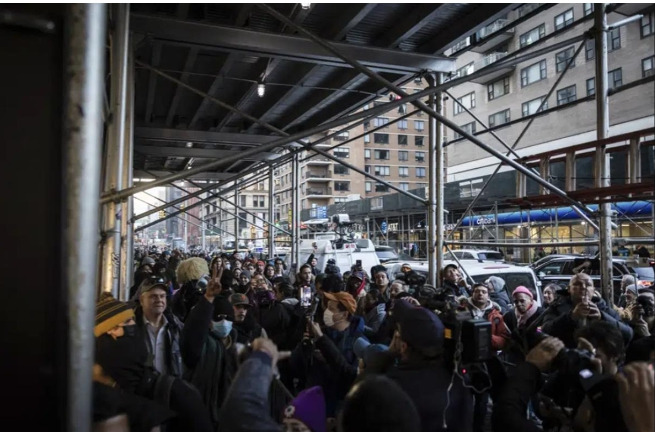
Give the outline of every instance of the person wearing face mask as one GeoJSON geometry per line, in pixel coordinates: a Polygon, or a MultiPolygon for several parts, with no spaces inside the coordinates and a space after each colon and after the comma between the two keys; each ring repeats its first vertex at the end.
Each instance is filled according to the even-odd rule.
{"type": "Polygon", "coordinates": [[[182,380],[171,376],[158,373],[153,367],[147,364],[148,352],[144,343],[138,336],[138,329],[135,324],[134,313],[129,304],[115,300],[110,294],[103,294],[97,304],[94,332],[96,338],[93,377],[95,383],[119,390],[128,396],[128,417],[130,421],[130,430],[139,431],[150,431],[151,427],[145,427],[145,423],[156,411],[152,411],[138,402],[140,397],[153,401],[175,413],[176,417],[167,416],[167,431],[183,431],[188,430],[208,432],[212,430],[208,414],[203,406],[201,397],[196,389],[182,380]]]}
{"type": "Polygon", "coordinates": [[[211,271],[211,278],[204,294],[190,312],[182,332],[181,344],[182,358],[187,369],[186,379],[196,386],[208,411],[214,430],[218,429],[219,411],[237,369],[236,331],[232,328],[234,319],[229,306],[225,307],[218,299],[222,291],[222,282],[223,271],[220,261],[216,261],[211,271]],[[215,308],[215,302],[220,308],[215,308]]]}
{"type": "Polygon", "coordinates": [[[574,348],[576,344],[573,335],[578,328],[583,327],[590,321],[597,320],[607,321],[618,328],[623,336],[625,344],[629,343],[633,335],[632,329],[621,321],[616,311],[606,305],[605,300],[595,296],[593,282],[590,276],[584,273],[576,273],[569,282],[569,296],[561,299],[557,304],[552,306],[544,313],[542,330],[545,333],[558,338],[563,341],[567,348],[574,348]]]}
{"type": "Polygon", "coordinates": [[[325,392],[327,413],[328,417],[334,417],[353,382],[354,375],[345,371],[357,368],[358,360],[354,352],[355,341],[360,337],[364,337],[364,321],[361,317],[356,315],[356,302],[350,294],[343,290],[343,281],[340,292],[323,292],[323,296],[328,303],[323,315],[324,330],[317,322],[308,321],[308,334],[313,341],[313,345],[319,352],[303,350],[303,345],[294,351],[291,361],[294,366],[311,364],[311,368],[294,370],[307,370],[307,376],[299,377],[305,384],[304,388],[314,385],[321,385],[325,392]]]}

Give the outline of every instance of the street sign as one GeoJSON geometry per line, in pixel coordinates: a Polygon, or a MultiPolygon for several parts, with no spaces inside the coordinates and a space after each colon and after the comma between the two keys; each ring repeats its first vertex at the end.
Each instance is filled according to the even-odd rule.
{"type": "Polygon", "coordinates": [[[387,232],[387,222],[385,221],[383,221],[380,226],[381,232],[384,234],[388,233],[387,232]]]}

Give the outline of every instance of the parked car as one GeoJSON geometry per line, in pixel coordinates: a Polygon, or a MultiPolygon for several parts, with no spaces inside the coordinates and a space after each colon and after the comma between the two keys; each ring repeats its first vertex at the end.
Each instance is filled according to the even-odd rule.
{"type": "MultiPolygon", "coordinates": [[[[510,263],[490,262],[481,262],[468,260],[462,262],[463,269],[470,278],[469,283],[480,283],[484,282],[491,276],[498,276],[506,282],[505,289],[509,297],[515,288],[521,285],[526,287],[536,294],[536,298],[540,306],[542,303],[542,298],[541,285],[534,272],[530,267],[524,266],[518,266],[510,263]]],[[[427,261],[408,261],[407,264],[415,271],[427,279],[428,271],[428,265],[427,261]]],[[[390,265],[387,264],[388,272],[390,278],[398,274],[403,263],[394,263],[390,265]]],[[[458,264],[453,261],[444,261],[444,265],[449,264],[458,264]]]]}
{"type": "MultiPolygon", "coordinates": [[[[562,256],[552,259],[539,265],[535,266],[534,271],[544,287],[547,283],[556,283],[562,286],[568,285],[571,278],[576,272],[575,269],[580,269],[585,263],[589,263],[584,272],[590,275],[596,288],[600,290],[600,262],[598,258],[594,257],[562,256]]],[[[638,278],[638,275],[633,268],[626,264],[624,259],[613,258],[613,277],[614,301],[617,303],[620,295],[621,282],[624,275],[630,274],[638,278]]]]}
{"type": "Polygon", "coordinates": [[[492,261],[497,261],[501,262],[505,260],[505,258],[502,252],[494,250],[470,249],[461,249],[457,250],[454,250],[445,254],[444,255],[444,260],[454,260],[453,255],[460,260],[492,261]]]}
{"type": "Polygon", "coordinates": [[[653,288],[655,281],[655,273],[653,265],[646,267],[641,266],[637,267],[632,267],[635,272],[637,273],[638,277],[638,282],[640,287],[647,288],[653,288]]]}
{"type": "Polygon", "coordinates": [[[386,262],[399,259],[399,255],[396,252],[393,247],[389,246],[376,246],[375,251],[381,263],[386,263],[386,262]]]}

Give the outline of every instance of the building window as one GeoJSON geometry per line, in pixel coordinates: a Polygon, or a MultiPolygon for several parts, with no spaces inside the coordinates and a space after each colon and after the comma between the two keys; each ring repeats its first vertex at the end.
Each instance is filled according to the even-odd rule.
{"type": "MultiPolygon", "coordinates": [[[[476,126],[475,122],[471,122],[460,126],[464,131],[470,134],[474,134],[476,130],[476,126]]],[[[456,132],[454,132],[454,139],[458,139],[462,137],[463,136],[456,132]]]]}
{"type": "Polygon", "coordinates": [[[493,100],[509,93],[510,90],[509,85],[509,77],[507,77],[488,85],[488,96],[489,100],[493,100]]]}
{"type": "Polygon", "coordinates": [[[545,36],[545,24],[542,24],[536,27],[529,31],[521,35],[519,39],[520,45],[521,48],[529,45],[537,41],[545,36]]]}
{"type": "Polygon", "coordinates": [[[595,95],[595,78],[591,78],[586,80],[586,92],[587,96],[591,96],[595,95]]]}
{"type": "Polygon", "coordinates": [[[243,212],[239,212],[238,214],[239,218],[238,227],[240,229],[244,229],[248,227],[248,224],[247,213],[243,212]]]}
{"type": "Polygon", "coordinates": [[[583,16],[587,16],[594,12],[594,4],[592,3],[584,3],[583,6],[583,16]]]}
{"type": "Polygon", "coordinates": [[[370,159],[371,157],[371,153],[370,149],[366,149],[364,150],[365,152],[365,159],[370,159]]]}
{"type": "Polygon", "coordinates": [[[345,141],[349,139],[349,131],[345,131],[340,133],[333,138],[336,141],[345,141]]]}
{"type": "Polygon", "coordinates": [[[338,148],[334,149],[333,154],[335,157],[344,158],[349,158],[349,154],[350,152],[349,148],[345,147],[340,147],[342,148],[338,148]]]}
{"type": "Polygon", "coordinates": [[[374,150],[374,155],[375,159],[380,160],[388,160],[389,158],[390,151],[388,150],[374,150]]]}
{"type": "Polygon", "coordinates": [[[425,122],[422,120],[415,120],[414,122],[415,130],[418,131],[422,131],[424,130],[425,122]]]}
{"type": "Polygon", "coordinates": [[[641,19],[641,38],[646,37],[653,34],[655,31],[654,27],[655,15],[655,11],[645,15],[641,19]]]}
{"type": "Polygon", "coordinates": [[[608,89],[613,89],[622,85],[622,69],[620,68],[616,68],[618,69],[613,70],[608,73],[608,89]]]}
{"type": "Polygon", "coordinates": [[[239,197],[240,199],[240,206],[242,207],[246,207],[247,205],[247,200],[246,202],[247,196],[243,195],[239,197]]]}
{"type": "Polygon", "coordinates": [[[566,27],[573,23],[574,16],[573,12],[573,8],[572,8],[559,15],[555,16],[554,20],[555,26],[556,31],[566,27]]]}
{"type": "Polygon", "coordinates": [[[409,189],[409,183],[405,182],[399,182],[398,186],[399,186],[400,189],[404,191],[408,191],[409,189]]]}
{"type": "Polygon", "coordinates": [[[398,145],[406,145],[408,144],[407,135],[398,135],[398,145]]]}
{"type": "Polygon", "coordinates": [[[407,119],[402,119],[404,120],[400,120],[397,122],[398,128],[398,129],[402,130],[406,130],[408,127],[408,123],[407,119]]]}
{"type": "Polygon", "coordinates": [[[408,151],[398,151],[398,160],[401,161],[408,161],[408,151]]]}
{"type": "Polygon", "coordinates": [[[472,62],[458,69],[457,70],[455,74],[455,78],[457,78],[465,76],[470,74],[473,73],[474,69],[474,63],[472,62]]]}
{"type": "Polygon", "coordinates": [[[610,30],[607,34],[607,48],[610,52],[621,48],[620,28],[615,28],[610,30]]]}
{"type": "Polygon", "coordinates": [[[390,174],[390,168],[387,166],[375,166],[374,169],[374,174],[377,176],[389,176],[390,174]]]}
{"type": "Polygon", "coordinates": [[[425,160],[425,152],[417,152],[419,151],[415,152],[415,158],[416,162],[424,162],[425,160]]]}
{"type": "Polygon", "coordinates": [[[475,108],[476,103],[475,98],[475,91],[465,95],[459,98],[455,101],[453,101],[454,107],[454,114],[456,115],[465,112],[465,108],[467,109],[471,109],[475,108]]]}
{"type": "Polygon", "coordinates": [[[422,147],[424,144],[424,137],[422,136],[416,136],[414,137],[415,143],[415,145],[418,146],[422,147]]]}
{"type": "Polygon", "coordinates": [[[349,201],[347,197],[334,197],[334,202],[337,203],[341,203],[349,201]]]}
{"type": "Polygon", "coordinates": [[[370,122],[371,121],[368,120],[364,121],[363,126],[364,130],[368,130],[370,127],[370,122]]]}
{"type": "Polygon", "coordinates": [[[363,138],[364,138],[364,143],[370,143],[370,134],[365,134],[363,138]]]}
{"type": "MultiPolygon", "coordinates": [[[[522,115],[523,117],[534,114],[536,113],[545,97],[541,97],[524,103],[522,105],[522,115]]],[[[545,101],[543,107],[538,111],[542,111],[548,108],[547,101],[545,101]]]]}
{"type": "Polygon", "coordinates": [[[389,142],[389,135],[387,134],[375,133],[374,136],[374,143],[381,144],[388,144],[389,142]]]}
{"type": "Polygon", "coordinates": [[[521,83],[522,87],[529,85],[544,79],[547,77],[546,68],[546,60],[542,60],[538,62],[521,70],[521,83]]]}
{"type": "Polygon", "coordinates": [[[507,109],[496,113],[489,116],[489,127],[498,126],[509,122],[510,120],[510,111],[511,110],[507,109]]]}
{"type": "MultiPolygon", "coordinates": [[[[556,71],[559,73],[563,71],[568,63],[571,58],[572,60],[574,53],[574,47],[570,47],[565,50],[560,52],[556,54],[555,59],[556,57],[556,71]]],[[[575,61],[574,59],[570,67],[571,68],[575,67],[575,61]]]]}
{"type": "Polygon", "coordinates": [[[370,174],[371,172],[371,166],[369,165],[365,165],[365,168],[364,169],[366,173],[370,174]]]}
{"type": "Polygon", "coordinates": [[[350,189],[350,182],[348,181],[335,181],[334,184],[335,191],[349,191],[350,189]]]}
{"type": "Polygon", "coordinates": [[[426,173],[426,168],[424,167],[416,167],[416,177],[421,178],[425,177],[426,173]]]}
{"type": "Polygon", "coordinates": [[[375,192],[387,192],[389,191],[389,187],[387,185],[380,183],[376,183],[375,186],[375,192]]]}
{"type": "Polygon", "coordinates": [[[409,175],[409,168],[407,167],[398,167],[399,177],[408,177],[409,175]]]}
{"type": "Polygon", "coordinates": [[[654,70],[655,56],[651,56],[642,60],[642,78],[645,78],[653,75],[654,74],[654,70]]]}
{"type": "Polygon", "coordinates": [[[374,120],[374,127],[380,127],[388,125],[389,119],[385,117],[376,117],[374,120]]]}
{"type": "Polygon", "coordinates": [[[371,187],[372,189],[371,183],[370,181],[366,181],[365,184],[365,192],[371,192],[371,187]]]}
{"type": "Polygon", "coordinates": [[[572,102],[576,100],[576,85],[572,85],[557,91],[557,105],[560,105],[572,102]]]}
{"type": "Polygon", "coordinates": [[[334,173],[337,174],[341,175],[345,175],[349,174],[349,168],[339,164],[335,164],[334,167],[334,173]]]}
{"type": "Polygon", "coordinates": [[[591,40],[587,40],[585,44],[585,59],[587,60],[591,60],[595,58],[595,42],[592,38],[591,40]]]}

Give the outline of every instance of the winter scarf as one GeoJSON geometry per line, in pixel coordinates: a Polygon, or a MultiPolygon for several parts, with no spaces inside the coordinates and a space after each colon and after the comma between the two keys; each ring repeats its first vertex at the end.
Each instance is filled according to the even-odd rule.
{"type": "Polygon", "coordinates": [[[538,308],[538,307],[537,303],[533,301],[531,306],[524,314],[520,314],[520,313],[517,308],[515,311],[517,318],[517,327],[520,328],[524,326],[527,322],[536,312],[538,308]]]}

